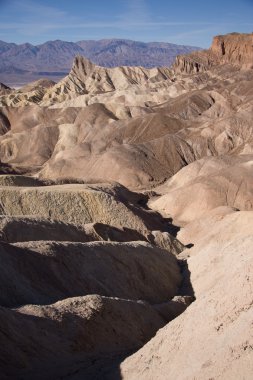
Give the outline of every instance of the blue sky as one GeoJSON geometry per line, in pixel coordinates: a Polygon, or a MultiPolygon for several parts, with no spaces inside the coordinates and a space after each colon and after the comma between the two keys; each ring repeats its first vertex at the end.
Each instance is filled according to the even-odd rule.
{"type": "Polygon", "coordinates": [[[209,47],[213,36],[219,34],[225,34],[231,32],[253,32],[253,0],[211,0],[207,1],[185,0],[176,1],[156,0],[90,0],[86,1],[68,0],[53,1],[45,0],[0,0],[0,40],[18,43],[29,42],[35,44],[39,44],[49,40],[61,39],[68,41],[76,41],[85,39],[124,38],[142,41],[160,41],[204,47],[209,47]]]}

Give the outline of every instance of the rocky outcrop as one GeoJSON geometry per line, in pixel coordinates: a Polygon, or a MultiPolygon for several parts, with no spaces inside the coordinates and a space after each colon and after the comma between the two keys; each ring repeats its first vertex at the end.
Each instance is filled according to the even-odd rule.
{"type": "Polygon", "coordinates": [[[242,66],[245,68],[253,68],[253,33],[249,34],[232,33],[232,34],[218,36],[214,37],[211,48],[210,47],[211,52],[215,54],[220,63],[229,63],[242,66]]]}
{"type": "Polygon", "coordinates": [[[203,51],[200,53],[196,52],[188,55],[183,55],[177,56],[174,64],[173,67],[176,73],[188,74],[192,74],[201,73],[207,71],[209,67],[211,67],[214,63],[214,57],[207,52],[207,51],[203,51]]]}
{"type": "Polygon", "coordinates": [[[239,66],[243,68],[253,68],[253,34],[249,34],[231,33],[232,34],[223,35],[214,37],[212,44],[210,49],[192,53],[187,55],[178,56],[173,67],[176,73],[192,74],[202,72],[204,72],[214,66],[222,64],[230,64],[239,66]]]}
{"type": "Polygon", "coordinates": [[[64,100],[78,95],[91,93],[96,94],[118,90],[124,90],[130,85],[144,85],[152,82],[171,78],[171,71],[167,68],[159,68],[147,69],[140,67],[125,67],[107,68],[96,65],[84,57],[78,55],[74,60],[74,62],[70,74],[48,91],[43,98],[43,104],[56,101],[60,102],[64,100]]]}
{"type": "Polygon", "coordinates": [[[0,206],[2,215],[13,216],[24,216],[29,215],[44,218],[50,218],[67,223],[73,223],[77,225],[81,225],[89,223],[98,222],[111,225],[118,228],[126,228],[133,229],[145,235],[159,226],[162,228],[163,224],[159,216],[149,212],[142,208],[138,202],[145,204],[145,196],[130,192],[125,188],[117,184],[84,185],[84,184],[67,184],[63,185],[36,187],[0,187],[0,206]]]}

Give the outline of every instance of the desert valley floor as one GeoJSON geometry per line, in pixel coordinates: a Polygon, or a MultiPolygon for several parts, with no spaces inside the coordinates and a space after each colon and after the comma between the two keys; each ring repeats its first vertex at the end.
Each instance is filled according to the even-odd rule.
{"type": "Polygon", "coordinates": [[[108,68],[98,66],[81,56],[76,57],[69,75],[57,83],[47,80],[38,80],[16,91],[1,83],[0,90],[0,247],[0,367],[1,379],[128,380],[238,380],[253,379],[253,117],[253,34],[233,34],[215,37],[210,49],[179,56],[171,68],[116,67],[108,68]]]}

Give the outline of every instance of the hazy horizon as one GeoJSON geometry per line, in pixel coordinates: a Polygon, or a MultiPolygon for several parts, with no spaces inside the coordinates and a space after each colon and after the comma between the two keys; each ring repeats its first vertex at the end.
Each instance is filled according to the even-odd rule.
{"type": "MultiPolygon", "coordinates": [[[[22,45],[26,43],[30,43],[31,45],[36,46],[42,45],[50,42],[54,42],[58,41],[70,43],[77,43],[83,41],[99,42],[102,41],[128,41],[140,43],[151,44],[160,44],[158,43],[165,44],[171,44],[177,46],[181,46],[179,45],[186,46],[193,46],[194,48],[194,45],[178,44],[168,41],[169,42],[163,41],[154,40],[152,41],[142,41],[137,39],[123,38],[111,37],[113,38],[90,39],[86,39],[75,41],[59,39],[56,39],[46,40],[37,44],[38,43],[31,43],[30,41],[18,42],[10,41],[6,41],[2,39],[0,39],[0,41],[7,43],[13,43],[17,45],[22,45]]],[[[201,46],[197,46],[195,47],[199,47],[201,46]]]]}
{"type": "Polygon", "coordinates": [[[36,45],[52,40],[61,40],[75,42],[80,40],[121,39],[126,39],[145,42],[168,42],[176,44],[204,47],[209,47],[213,36],[219,34],[224,34],[233,32],[250,33],[253,29],[252,17],[253,13],[253,0],[231,1],[226,0],[222,2],[215,0],[210,3],[206,3],[199,1],[184,1],[173,3],[163,0],[110,0],[106,2],[99,0],[91,2],[85,1],[81,2],[74,0],[70,2],[66,0],[59,1],[17,0],[10,1],[0,0],[0,40],[19,44],[27,42],[36,45]]]}

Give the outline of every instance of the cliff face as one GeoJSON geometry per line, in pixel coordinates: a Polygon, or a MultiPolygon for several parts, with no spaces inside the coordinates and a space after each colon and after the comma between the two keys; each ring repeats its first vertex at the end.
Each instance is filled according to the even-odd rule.
{"type": "Polygon", "coordinates": [[[223,36],[218,36],[214,37],[212,45],[210,49],[212,53],[214,53],[221,61],[221,63],[230,63],[238,65],[245,65],[250,68],[253,67],[253,34],[245,34],[234,33],[223,36]]]}
{"type": "Polygon", "coordinates": [[[178,56],[173,67],[176,73],[177,72],[188,74],[203,72],[214,66],[222,64],[230,64],[238,66],[242,68],[253,68],[253,34],[248,34],[230,33],[232,34],[218,36],[214,37],[211,47],[207,50],[197,51],[187,55],[178,56]]]}
{"type": "Polygon", "coordinates": [[[212,61],[208,58],[207,51],[203,51],[202,54],[200,52],[196,52],[188,55],[184,55],[178,56],[177,57],[173,66],[174,69],[176,73],[192,74],[205,71],[209,68],[208,67],[212,65],[212,61]]]}

